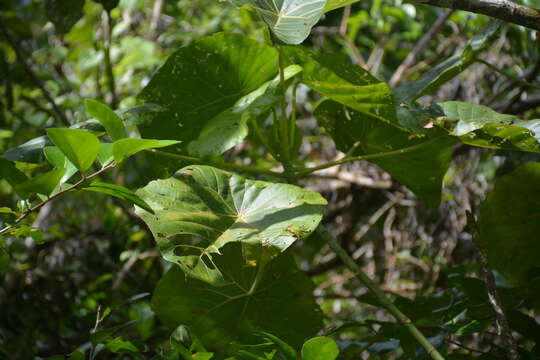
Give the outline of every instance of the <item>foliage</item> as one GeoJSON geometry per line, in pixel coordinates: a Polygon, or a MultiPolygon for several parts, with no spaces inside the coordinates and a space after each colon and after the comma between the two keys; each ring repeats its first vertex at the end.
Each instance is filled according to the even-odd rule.
{"type": "Polygon", "coordinates": [[[4,280],[0,290],[0,358],[145,359],[265,359],[269,360],[537,358],[540,353],[538,243],[540,198],[538,77],[540,72],[540,48],[533,43],[532,32],[504,22],[455,13],[414,47],[412,55],[424,61],[408,62],[408,50],[443,14],[439,10],[391,1],[304,0],[154,1],[153,8],[141,1],[11,1],[0,4],[0,65],[2,98],[0,102],[0,274],[4,280]],[[483,63],[493,72],[481,80],[469,70],[483,63]],[[501,56],[513,74],[492,64],[501,56]],[[434,47],[433,37],[449,44],[434,47]]]}

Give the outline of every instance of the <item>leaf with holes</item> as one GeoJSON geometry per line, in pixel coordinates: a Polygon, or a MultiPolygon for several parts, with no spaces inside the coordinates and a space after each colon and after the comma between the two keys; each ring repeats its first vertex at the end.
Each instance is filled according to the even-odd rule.
{"type": "Polygon", "coordinates": [[[259,258],[268,261],[289,247],[295,240],[306,237],[313,231],[321,220],[323,208],[326,202],[319,194],[291,185],[248,180],[237,175],[208,166],[188,166],[169,179],[153,181],[136,193],[155,210],[155,216],[138,210],[136,212],[148,225],[158,243],[164,258],[181,266],[183,270],[191,276],[215,285],[223,286],[229,284],[221,269],[215,266],[214,257],[219,255],[222,247],[228,243],[237,242],[242,244],[242,262],[247,266],[256,266],[259,258]]]}

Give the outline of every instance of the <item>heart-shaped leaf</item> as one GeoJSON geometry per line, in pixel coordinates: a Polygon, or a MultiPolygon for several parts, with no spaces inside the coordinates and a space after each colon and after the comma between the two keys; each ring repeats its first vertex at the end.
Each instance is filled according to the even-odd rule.
{"type": "Polygon", "coordinates": [[[179,267],[175,266],[162,278],[155,289],[152,301],[153,308],[164,323],[173,328],[181,324],[187,325],[199,338],[207,350],[217,352],[221,355],[226,352],[231,342],[236,341],[246,344],[261,342],[255,331],[266,331],[286,340],[291,346],[299,347],[305,338],[313,335],[322,327],[322,315],[312,296],[314,286],[308,277],[298,270],[291,256],[284,254],[270,262],[263,271],[258,267],[246,266],[242,260],[243,248],[240,243],[230,243],[222,249],[222,255],[215,256],[214,263],[226,273],[229,285],[222,287],[215,287],[199,280],[188,277],[179,267]]]}
{"type": "Polygon", "coordinates": [[[291,185],[248,180],[231,173],[207,166],[189,166],[176,173],[175,177],[151,182],[136,193],[155,210],[155,215],[137,210],[136,212],[148,225],[159,245],[163,256],[167,260],[179,264],[186,273],[201,280],[220,286],[229,284],[221,270],[215,266],[214,257],[220,254],[221,247],[231,242],[240,242],[243,246],[243,262],[248,266],[255,266],[259,258],[269,260],[288,248],[295,240],[307,237],[316,227],[321,219],[323,208],[326,202],[319,194],[291,185]]]}

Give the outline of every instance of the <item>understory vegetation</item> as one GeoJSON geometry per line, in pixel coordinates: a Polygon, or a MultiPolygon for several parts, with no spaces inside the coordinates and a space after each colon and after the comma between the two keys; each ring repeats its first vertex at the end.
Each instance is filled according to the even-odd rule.
{"type": "Polygon", "coordinates": [[[539,0],[491,1],[389,0],[1,0],[0,11],[0,359],[308,360],[387,359],[540,359],[540,9],[539,0]]]}

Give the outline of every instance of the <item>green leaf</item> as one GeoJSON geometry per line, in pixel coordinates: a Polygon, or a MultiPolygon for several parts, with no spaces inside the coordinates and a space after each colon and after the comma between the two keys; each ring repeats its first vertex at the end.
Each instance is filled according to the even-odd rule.
{"type": "Polygon", "coordinates": [[[17,191],[20,192],[22,191],[28,193],[37,193],[49,196],[55,189],[60,182],[67,170],[63,168],[59,168],[37,176],[26,181],[16,186],[17,191]]]}
{"type": "Polygon", "coordinates": [[[72,163],[76,166],[79,171],[84,172],[92,165],[97,156],[99,149],[99,141],[97,137],[88,131],[77,129],[55,128],[47,129],[47,134],[52,142],[59,148],[72,163]]]}
{"type": "Polygon", "coordinates": [[[321,219],[323,207],[327,203],[319,194],[291,185],[248,180],[231,173],[207,166],[188,166],[176,173],[175,177],[151,182],[136,193],[155,210],[155,216],[139,211],[135,211],[148,225],[160,247],[163,257],[167,260],[178,264],[189,275],[213,284],[222,286],[229,284],[221,270],[212,265],[221,248],[229,242],[241,242],[244,247],[243,262],[246,266],[256,266],[259,256],[267,260],[276,256],[290,246],[295,240],[306,238],[316,227],[321,219]]]}
{"type": "Polygon", "coordinates": [[[325,7],[326,0],[275,0],[271,1],[263,0],[250,0],[246,1],[232,1],[237,5],[249,4],[256,9],[270,29],[275,37],[282,43],[295,45],[303,42],[309,35],[313,26],[319,21],[325,7]]]}
{"type": "Polygon", "coordinates": [[[365,115],[390,124],[397,127],[402,127],[397,121],[392,93],[386,84],[378,80],[361,67],[351,64],[347,58],[334,54],[318,54],[299,47],[287,47],[288,62],[300,64],[304,69],[302,73],[302,82],[315,91],[333,100],[349,107],[365,115]]]}
{"type": "Polygon", "coordinates": [[[16,161],[30,163],[42,163],[44,160],[43,148],[48,145],[52,145],[49,140],[46,136],[40,136],[42,137],[35,138],[14,148],[8,150],[4,155],[5,158],[12,161],[16,161]]]}
{"type": "Polygon", "coordinates": [[[4,178],[22,199],[26,199],[28,196],[28,192],[18,189],[17,190],[17,186],[27,181],[28,177],[18,169],[15,166],[11,161],[5,159],[0,157],[0,178],[4,178]]]}
{"type": "Polygon", "coordinates": [[[412,102],[424,95],[435,90],[458,75],[471,65],[475,60],[476,56],[486,49],[494,39],[502,23],[501,21],[493,21],[490,25],[476,33],[476,34],[467,44],[464,48],[451,57],[442,62],[428,71],[417,80],[398,87],[395,94],[397,101],[407,103],[412,102]]]}
{"type": "Polygon", "coordinates": [[[106,105],[98,101],[91,99],[85,99],[85,106],[87,113],[95,119],[99,121],[105,128],[110,137],[114,140],[118,140],[127,137],[127,133],[123,123],[120,117],[112,110],[106,105]]]}
{"type": "Polygon", "coordinates": [[[498,113],[487,107],[463,102],[453,101],[438,104],[444,116],[437,120],[443,127],[450,131],[451,135],[459,136],[461,141],[470,145],[488,148],[526,151],[529,152],[540,152],[540,119],[524,121],[516,116],[498,113]]]}
{"type": "MultiPolygon", "coordinates": [[[[280,83],[280,79],[277,75],[273,80],[265,83],[256,90],[243,97],[231,108],[220,114],[205,125],[197,139],[191,142],[188,148],[190,153],[197,156],[214,155],[219,155],[233,147],[241,143],[248,133],[248,128],[247,123],[251,117],[256,117],[267,111],[282,98],[274,95],[276,90],[280,83]]],[[[293,65],[284,69],[284,78],[287,80],[302,71],[301,67],[293,65]]]]}
{"type": "Polygon", "coordinates": [[[136,194],[130,190],[126,188],[119,185],[102,182],[94,182],[88,187],[82,189],[88,191],[93,191],[102,193],[110,195],[129,202],[134,204],[138,206],[148,212],[154,215],[154,212],[150,206],[136,194]]]}
{"type": "Polygon", "coordinates": [[[255,330],[266,331],[286,340],[293,346],[299,347],[305,338],[314,335],[322,325],[322,315],[311,295],[314,287],[309,278],[297,269],[291,255],[282,255],[270,262],[262,273],[259,267],[246,266],[242,260],[244,248],[238,241],[222,247],[221,255],[214,257],[215,265],[225,270],[229,285],[222,287],[215,287],[199,280],[188,277],[179,267],[175,266],[162,278],[155,289],[152,301],[153,308],[162,321],[168,326],[174,327],[184,323],[197,334],[205,347],[210,351],[223,353],[233,340],[243,343],[257,342],[257,338],[252,335],[255,330]]]}
{"type": "Polygon", "coordinates": [[[127,158],[141,151],[149,149],[160,148],[169,146],[180,143],[179,141],[171,140],[142,139],[133,138],[123,139],[114,142],[112,146],[113,155],[116,162],[120,163],[127,158]]]}
{"type": "Polygon", "coordinates": [[[61,179],[59,184],[61,184],[69,180],[77,171],[76,167],[62,152],[58,147],[46,147],[43,149],[45,156],[49,162],[56,168],[63,168],[67,170],[61,179]]]}
{"type": "Polygon", "coordinates": [[[167,61],[155,74],[152,79],[139,95],[141,101],[160,105],[165,111],[148,113],[149,124],[139,126],[143,138],[174,139],[188,142],[196,139],[207,122],[232,106],[241,98],[255,90],[278,73],[278,58],[276,49],[239,35],[219,33],[196,41],[192,44],[177,51],[170,56],[167,61]]]}
{"type": "Polygon", "coordinates": [[[384,169],[396,180],[410,188],[419,198],[425,200],[431,207],[437,207],[440,202],[443,178],[450,164],[453,145],[455,141],[436,128],[428,137],[411,137],[411,134],[377,120],[367,117],[362,113],[348,109],[333,101],[324,101],[316,108],[315,115],[319,124],[331,135],[338,149],[352,155],[367,155],[398,150],[413,146],[418,146],[417,150],[382,158],[368,160],[384,169]]]}
{"type": "Polygon", "coordinates": [[[335,360],[339,354],[339,349],[337,345],[333,339],[326,337],[316,337],[304,342],[301,353],[302,355],[302,360],[335,360]]]}
{"type": "Polygon", "coordinates": [[[119,0],[93,0],[99,3],[103,6],[105,10],[110,11],[116,7],[118,6],[119,0]]]}
{"type": "Polygon", "coordinates": [[[48,0],[44,1],[46,13],[48,18],[55,26],[57,33],[63,34],[67,33],[71,28],[83,15],[84,0],[48,0]]]}
{"type": "Polygon", "coordinates": [[[106,349],[113,353],[121,354],[126,353],[130,354],[131,353],[135,353],[139,351],[135,345],[129,341],[124,340],[122,337],[117,337],[108,342],[105,346],[106,349]]]}
{"type": "Polygon", "coordinates": [[[97,156],[98,162],[102,165],[100,166],[105,166],[111,163],[114,159],[113,148],[113,144],[111,143],[100,143],[99,151],[97,156]]]}
{"type": "Polygon", "coordinates": [[[521,166],[511,173],[496,180],[494,189],[488,194],[480,209],[479,223],[481,238],[487,252],[490,265],[509,280],[515,283],[526,284],[528,271],[539,267],[540,245],[538,238],[540,231],[540,163],[528,163],[521,166]]]}
{"type": "Polygon", "coordinates": [[[361,1],[359,0],[327,0],[326,4],[324,8],[324,13],[343,7],[356,2],[361,1]]]}
{"type": "Polygon", "coordinates": [[[288,360],[296,360],[298,359],[298,355],[295,349],[282,340],[278,337],[272,334],[265,332],[260,332],[257,334],[259,334],[264,338],[274,343],[283,353],[284,357],[288,360]]]}

